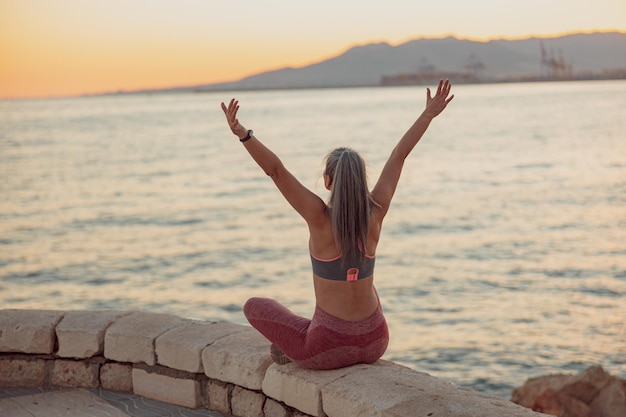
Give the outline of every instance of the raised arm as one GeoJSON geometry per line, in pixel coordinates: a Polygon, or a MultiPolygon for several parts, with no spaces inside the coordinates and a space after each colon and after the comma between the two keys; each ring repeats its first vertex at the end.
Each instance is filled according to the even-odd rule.
{"type": "Polygon", "coordinates": [[[382,171],[378,181],[371,192],[372,198],[380,205],[381,219],[387,212],[396,189],[401,173],[405,159],[410,153],[426,131],[433,118],[440,114],[446,107],[449,102],[453,99],[454,95],[449,96],[451,88],[449,81],[440,80],[435,96],[431,97],[431,91],[427,87],[427,97],[425,109],[418,118],[403,136],[393,150],[382,171]]]}
{"type": "Polygon", "coordinates": [[[267,175],[271,177],[279,190],[290,204],[305,220],[310,227],[322,221],[326,210],[326,206],[322,199],[302,185],[286,168],[276,154],[260,142],[252,132],[243,127],[237,117],[239,107],[238,100],[232,99],[227,107],[223,102],[221,105],[231,130],[241,141],[251,156],[267,175]]]}

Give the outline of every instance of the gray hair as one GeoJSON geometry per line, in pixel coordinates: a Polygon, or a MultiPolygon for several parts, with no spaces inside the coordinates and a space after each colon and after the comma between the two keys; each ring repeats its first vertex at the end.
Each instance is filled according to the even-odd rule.
{"type": "Polygon", "coordinates": [[[365,255],[371,211],[370,193],[368,188],[365,162],[359,154],[350,148],[340,147],[329,153],[326,159],[325,175],[329,175],[332,186],[329,204],[330,208],[332,228],[337,247],[341,254],[342,264],[349,260],[358,259],[363,260],[365,255]]]}

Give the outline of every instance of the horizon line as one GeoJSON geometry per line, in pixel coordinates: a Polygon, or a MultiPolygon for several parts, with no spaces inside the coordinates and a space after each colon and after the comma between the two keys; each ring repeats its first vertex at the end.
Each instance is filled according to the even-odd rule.
{"type": "Polygon", "coordinates": [[[314,59],[298,65],[285,65],[262,69],[234,80],[216,81],[204,83],[152,86],[140,87],[130,90],[110,90],[94,92],[88,92],[73,94],[58,94],[35,96],[0,96],[0,101],[9,100],[15,100],[67,98],[109,95],[120,93],[138,93],[159,90],[168,90],[182,88],[191,88],[196,86],[235,83],[248,77],[268,72],[291,68],[292,69],[299,69],[325,61],[340,56],[353,48],[385,43],[393,47],[399,46],[412,41],[425,40],[437,40],[449,38],[474,42],[486,43],[496,41],[515,41],[535,39],[553,39],[566,36],[577,35],[605,34],[614,33],[626,35],[626,30],[616,29],[599,29],[570,31],[548,34],[538,34],[534,33],[517,36],[507,36],[497,35],[486,37],[476,37],[461,35],[451,32],[434,35],[419,35],[402,39],[394,42],[384,38],[377,39],[373,38],[365,41],[352,43],[324,57],[314,59]]]}

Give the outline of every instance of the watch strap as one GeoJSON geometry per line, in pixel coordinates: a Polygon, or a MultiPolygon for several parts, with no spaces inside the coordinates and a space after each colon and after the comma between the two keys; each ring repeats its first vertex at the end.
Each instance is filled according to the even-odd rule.
{"type": "Polygon", "coordinates": [[[251,138],[253,134],[253,130],[249,130],[248,129],[247,134],[244,138],[240,138],[240,142],[244,143],[250,139],[252,139],[251,138]]]}

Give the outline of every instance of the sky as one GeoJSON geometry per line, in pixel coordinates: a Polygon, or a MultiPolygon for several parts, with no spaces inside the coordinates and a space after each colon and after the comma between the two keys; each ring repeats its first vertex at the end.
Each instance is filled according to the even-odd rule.
{"type": "Polygon", "coordinates": [[[237,80],[249,75],[289,66],[300,67],[338,55],[352,46],[384,41],[394,45],[418,38],[434,38],[451,35],[464,39],[485,40],[497,38],[516,39],[534,36],[552,36],[575,32],[614,31],[626,32],[626,0],[620,0],[369,0],[320,0],[305,2],[294,0],[25,0],[0,0],[0,98],[21,98],[78,95],[117,91],[205,84],[237,80]]]}

